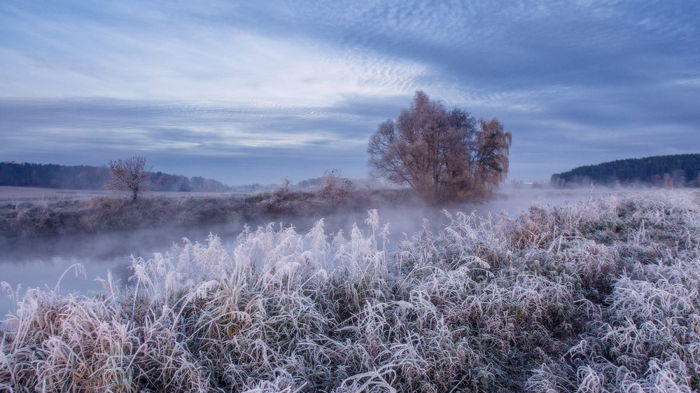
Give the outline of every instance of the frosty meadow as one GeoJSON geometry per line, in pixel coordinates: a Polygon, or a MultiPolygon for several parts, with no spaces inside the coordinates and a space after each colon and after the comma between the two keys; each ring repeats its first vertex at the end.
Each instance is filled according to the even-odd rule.
{"type": "Polygon", "coordinates": [[[449,392],[467,391],[596,392],[691,392],[700,389],[700,211],[698,192],[666,189],[621,197],[614,196],[550,208],[533,207],[517,217],[453,214],[444,228],[418,230],[396,245],[387,242],[391,225],[382,223],[375,209],[348,233],[326,233],[322,219],[306,233],[270,225],[243,231],[229,248],[214,234],[204,243],[185,242],[177,250],[134,261],[128,287],[116,286],[109,276],[103,281],[105,296],[61,295],[48,289],[31,289],[17,298],[17,309],[3,325],[0,349],[0,387],[11,392],[449,392]]]}

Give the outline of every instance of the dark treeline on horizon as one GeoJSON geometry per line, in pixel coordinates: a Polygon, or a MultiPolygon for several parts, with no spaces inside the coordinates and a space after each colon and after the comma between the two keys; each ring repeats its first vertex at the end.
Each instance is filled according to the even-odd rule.
{"type": "Polygon", "coordinates": [[[569,171],[553,175],[551,181],[553,185],[559,186],[588,184],[617,185],[615,184],[628,185],[633,184],[672,187],[700,187],[700,154],[682,154],[678,155],[655,156],[636,159],[626,159],[578,167],[569,171]]]}
{"type": "MultiPolygon", "coordinates": [[[[88,189],[97,190],[106,189],[106,185],[111,176],[110,168],[106,167],[84,166],[70,166],[54,164],[47,164],[0,162],[0,186],[38,187],[68,189],[88,189]]],[[[218,192],[230,190],[229,187],[215,180],[198,177],[191,178],[181,175],[166,174],[158,171],[150,174],[147,188],[152,191],[211,192],[218,192]]]]}

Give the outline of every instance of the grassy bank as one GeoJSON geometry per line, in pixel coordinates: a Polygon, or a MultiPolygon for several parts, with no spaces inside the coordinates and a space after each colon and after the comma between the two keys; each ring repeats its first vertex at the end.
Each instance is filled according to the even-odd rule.
{"type": "Polygon", "coordinates": [[[272,220],[282,217],[303,217],[310,214],[330,214],[341,211],[360,211],[390,203],[414,201],[408,192],[393,190],[362,191],[356,190],[339,192],[300,192],[280,191],[244,196],[236,195],[186,197],[151,196],[132,201],[127,198],[103,197],[50,201],[12,201],[0,202],[0,237],[13,238],[27,238],[48,236],[102,233],[139,229],[169,227],[193,227],[208,224],[218,224],[238,220],[249,223],[272,220]]]}
{"type": "Polygon", "coordinates": [[[106,295],[98,297],[60,296],[48,290],[30,290],[18,300],[18,310],[4,325],[0,347],[0,388],[16,392],[447,392],[469,391],[492,392],[688,392],[700,390],[700,208],[692,193],[667,191],[620,199],[612,197],[574,205],[547,209],[534,207],[516,219],[454,215],[443,229],[416,233],[398,245],[387,245],[387,229],[373,210],[363,224],[344,234],[325,234],[322,220],[307,234],[270,226],[242,233],[233,247],[226,247],[213,235],[206,244],[183,244],[181,249],[146,260],[135,260],[129,288],[121,289],[105,281],[106,295]]]}

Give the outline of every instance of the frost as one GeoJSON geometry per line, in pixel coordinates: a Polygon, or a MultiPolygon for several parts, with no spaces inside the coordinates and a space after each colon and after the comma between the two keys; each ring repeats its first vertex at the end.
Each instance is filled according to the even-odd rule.
{"type": "Polygon", "coordinates": [[[0,331],[0,390],[16,392],[336,392],[521,392],[691,392],[700,390],[700,210],[691,193],[677,191],[598,200],[552,208],[534,206],[517,218],[450,214],[444,228],[425,228],[389,249],[387,225],[380,223],[378,211],[370,211],[367,220],[347,233],[326,233],[322,219],[307,233],[273,225],[243,231],[232,245],[212,235],[202,244],[185,240],[175,249],[147,260],[134,258],[129,287],[117,290],[108,278],[109,297],[62,295],[51,289],[29,289],[22,294],[2,283],[2,290],[15,296],[17,308],[0,331]]]}

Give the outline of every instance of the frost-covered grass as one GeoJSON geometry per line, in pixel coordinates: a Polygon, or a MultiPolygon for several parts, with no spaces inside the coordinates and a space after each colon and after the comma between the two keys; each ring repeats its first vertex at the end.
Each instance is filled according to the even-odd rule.
{"type": "Polygon", "coordinates": [[[613,197],[556,208],[534,207],[516,219],[453,214],[448,225],[437,230],[427,227],[398,244],[388,245],[388,226],[381,224],[376,211],[370,211],[366,222],[346,233],[326,234],[322,220],[307,234],[271,225],[243,232],[230,248],[213,235],[205,244],[186,242],[173,252],[133,261],[133,276],[127,289],[105,280],[106,295],[98,297],[62,296],[47,290],[30,290],[18,300],[17,311],[5,324],[0,343],[0,391],[23,392],[472,392],[688,392],[700,390],[700,212],[695,194],[681,192],[651,192],[621,199],[613,197]]]}

